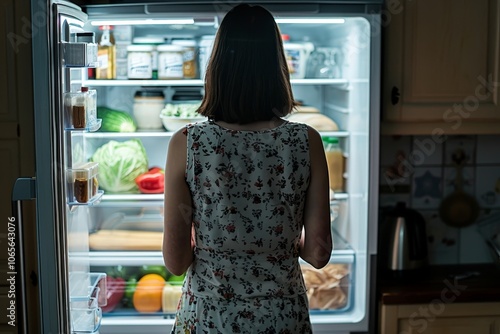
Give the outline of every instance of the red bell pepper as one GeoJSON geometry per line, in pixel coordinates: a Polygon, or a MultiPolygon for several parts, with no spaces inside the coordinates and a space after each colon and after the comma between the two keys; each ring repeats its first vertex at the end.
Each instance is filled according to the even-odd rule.
{"type": "Polygon", "coordinates": [[[135,181],[141,193],[150,194],[159,194],[164,192],[164,172],[162,168],[156,167],[152,167],[147,172],[140,175],[135,179],[135,181]]]}

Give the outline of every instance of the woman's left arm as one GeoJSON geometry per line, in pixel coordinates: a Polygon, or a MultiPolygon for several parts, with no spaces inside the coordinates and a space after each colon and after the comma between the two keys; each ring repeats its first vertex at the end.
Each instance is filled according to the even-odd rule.
{"type": "Polygon", "coordinates": [[[192,200],[190,191],[185,179],[187,152],[187,137],[183,132],[184,128],[174,133],[170,139],[165,170],[164,214],[163,255],[165,265],[170,272],[175,275],[181,275],[186,272],[193,260],[192,225],[192,200]]]}

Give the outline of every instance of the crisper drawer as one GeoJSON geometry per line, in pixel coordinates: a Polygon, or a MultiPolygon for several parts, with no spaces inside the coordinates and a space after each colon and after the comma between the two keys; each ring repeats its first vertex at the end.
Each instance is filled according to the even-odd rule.
{"type": "MultiPolygon", "coordinates": [[[[97,218],[98,223],[89,237],[90,249],[89,259],[92,270],[107,273],[108,305],[103,310],[103,317],[160,317],[166,319],[173,319],[180,293],[180,287],[183,277],[173,276],[165,267],[161,250],[163,230],[163,215],[155,208],[120,207],[118,212],[112,204],[109,208],[99,208],[103,211],[97,218]],[[142,298],[145,294],[136,291],[138,283],[146,277],[157,279],[143,284],[150,290],[153,301],[150,308],[144,307],[142,298]]],[[[332,228],[332,235],[334,247],[329,264],[321,269],[315,269],[300,259],[300,263],[308,291],[311,312],[320,314],[341,313],[349,310],[353,303],[353,282],[356,253],[349,244],[336,230],[332,228]]]]}
{"type": "MultiPolygon", "coordinates": [[[[168,318],[174,317],[181,291],[183,276],[175,276],[169,273],[163,265],[150,264],[139,266],[116,266],[96,267],[95,269],[107,272],[107,294],[108,298],[107,305],[102,308],[104,317],[157,316],[168,318]]],[[[348,311],[351,307],[353,295],[352,287],[353,267],[348,263],[335,263],[331,262],[322,269],[316,269],[307,264],[300,264],[306,285],[311,314],[330,314],[348,311]]]]}
{"type": "MultiPolygon", "coordinates": [[[[108,255],[117,257],[117,262],[120,262],[119,257],[126,256],[130,258],[129,265],[101,266],[94,266],[93,269],[107,272],[106,284],[107,294],[107,305],[102,307],[103,315],[109,317],[119,317],[142,316],[146,317],[157,316],[165,318],[173,318],[181,295],[181,291],[184,275],[180,276],[176,276],[170,273],[162,263],[161,253],[146,252],[142,258],[129,252],[115,252],[108,255]],[[130,256],[124,254],[128,253],[130,256]]],[[[94,263],[104,260],[104,258],[94,258],[94,263]]]]}
{"type": "MultiPolygon", "coordinates": [[[[168,272],[163,263],[162,253],[158,251],[95,251],[90,253],[90,262],[93,270],[107,273],[108,304],[103,309],[104,317],[127,317],[131,316],[173,318],[180,295],[180,286],[183,280],[184,276],[175,276],[168,272]],[[148,306],[143,305],[146,297],[151,299],[148,306]],[[149,291],[149,295],[144,294],[145,290],[149,291]],[[138,292],[137,286],[141,286],[138,292]]],[[[307,289],[311,314],[329,314],[346,312],[353,306],[353,291],[355,252],[335,231],[333,237],[335,247],[328,265],[321,269],[316,269],[301,260],[300,263],[307,289]]]]}
{"type": "Polygon", "coordinates": [[[301,264],[301,268],[303,274],[308,296],[310,312],[313,314],[324,314],[344,312],[350,309],[353,296],[352,285],[353,267],[348,263],[331,263],[320,269],[317,269],[308,264],[301,264]]]}

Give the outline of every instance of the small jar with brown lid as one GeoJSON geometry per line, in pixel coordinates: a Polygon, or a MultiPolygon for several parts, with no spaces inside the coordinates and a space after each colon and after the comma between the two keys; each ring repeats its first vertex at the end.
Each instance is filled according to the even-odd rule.
{"type": "Polygon", "coordinates": [[[97,195],[98,191],[98,182],[97,178],[98,172],[98,162],[90,162],[79,166],[72,170],[73,190],[73,194],[76,202],[81,203],[88,203],[93,197],[97,195]]]}

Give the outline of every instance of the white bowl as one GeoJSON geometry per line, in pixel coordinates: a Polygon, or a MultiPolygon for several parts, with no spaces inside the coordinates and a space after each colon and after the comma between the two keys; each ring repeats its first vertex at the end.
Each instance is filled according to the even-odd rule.
{"type": "Polygon", "coordinates": [[[162,118],[163,125],[167,131],[176,131],[180,129],[186,125],[192,123],[199,122],[203,121],[207,119],[206,117],[198,117],[186,118],[182,117],[170,116],[160,115],[161,120],[162,118]]]}

